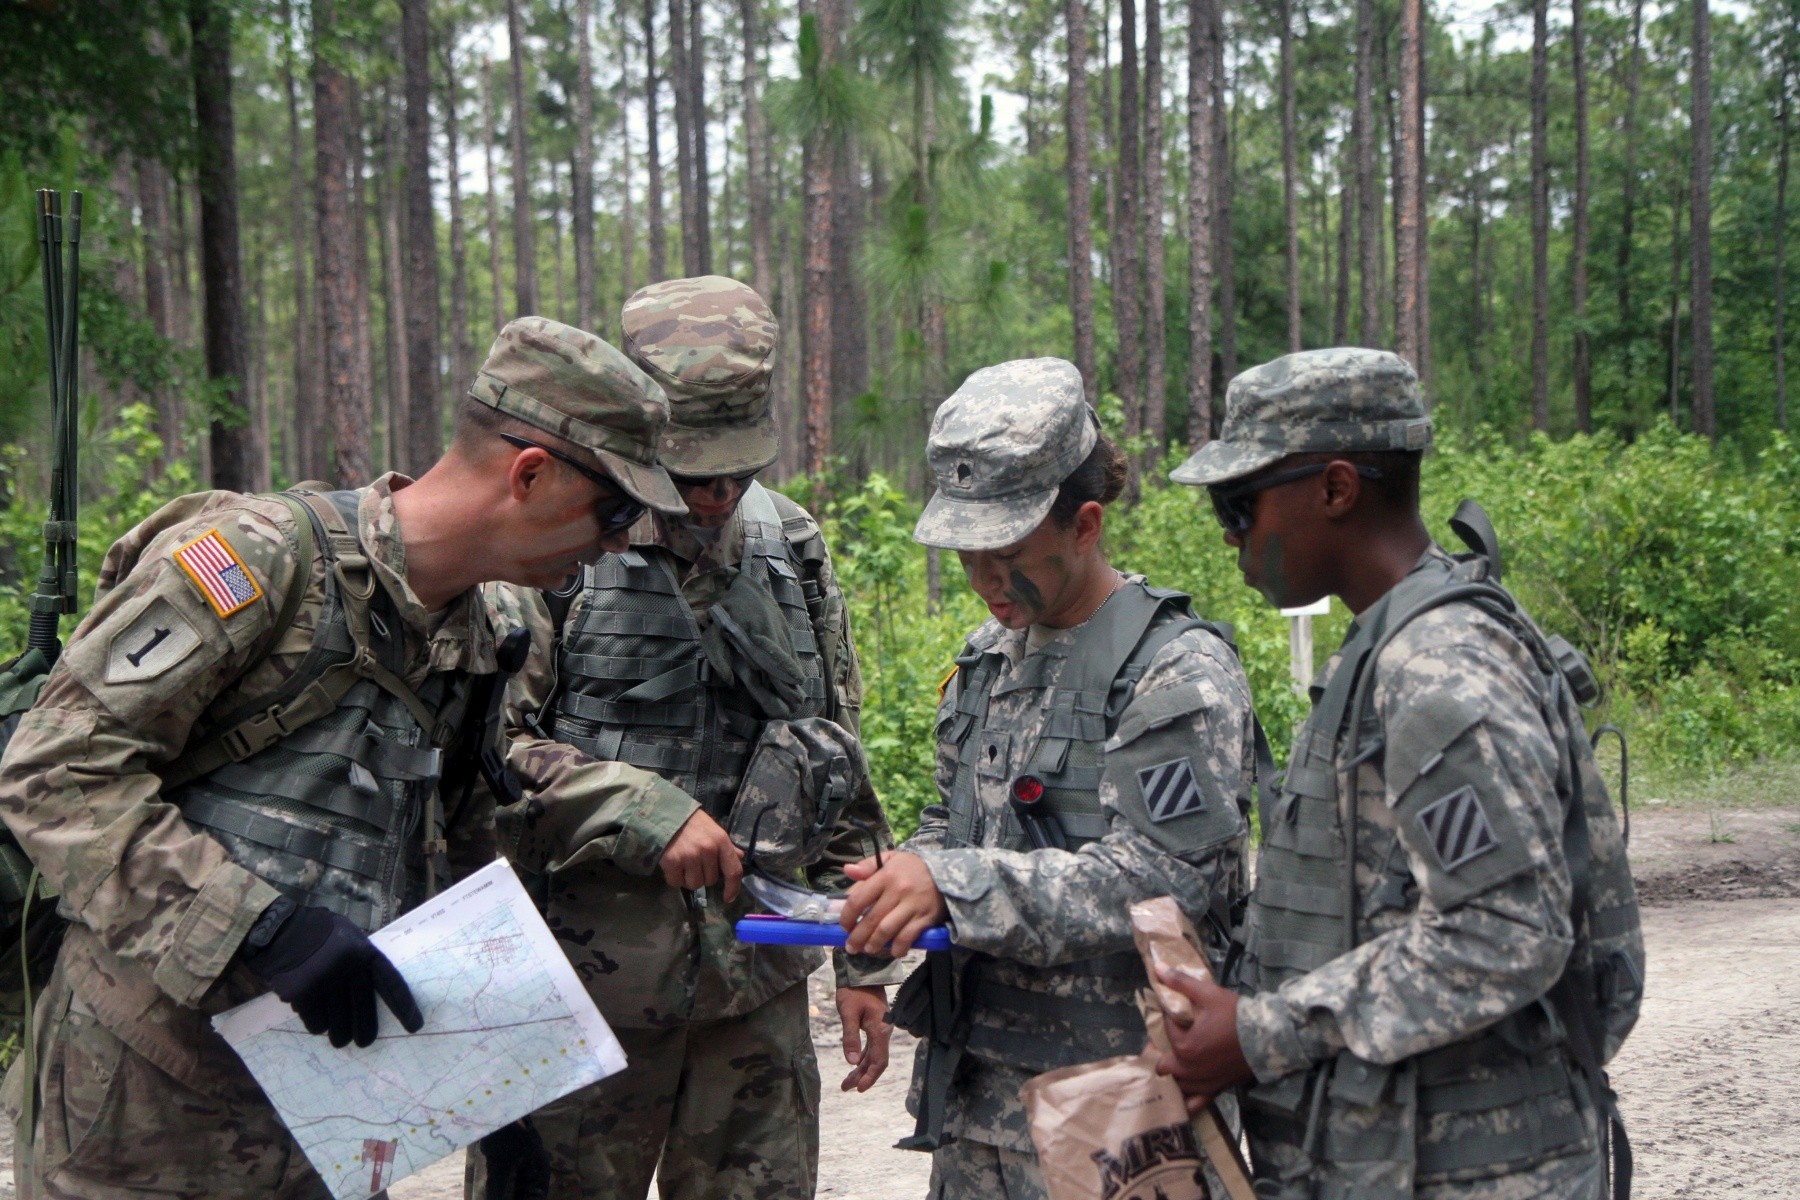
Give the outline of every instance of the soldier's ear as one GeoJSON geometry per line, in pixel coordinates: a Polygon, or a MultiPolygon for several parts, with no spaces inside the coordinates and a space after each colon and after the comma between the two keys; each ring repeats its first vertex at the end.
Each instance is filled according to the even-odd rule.
{"type": "Polygon", "coordinates": [[[526,503],[533,493],[542,489],[552,472],[553,461],[546,451],[537,447],[525,447],[518,451],[507,466],[507,479],[509,492],[516,503],[526,503]]]}
{"type": "Polygon", "coordinates": [[[1105,508],[1100,503],[1090,500],[1081,505],[1076,512],[1073,525],[1076,539],[1076,549],[1078,553],[1085,554],[1093,549],[1103,534],[1105,508]]]}
{"type": "Polygon", "coordinates": [[[1332,519],[1341,519],[1347,516],[1356,508],[1362,489],[1363,482],[1354,465],[1346,461],[1335,460],[1327,464],[1325,471],[1321,474],[1318,485],[1323,495],[1324,515],[1332,519]]]}

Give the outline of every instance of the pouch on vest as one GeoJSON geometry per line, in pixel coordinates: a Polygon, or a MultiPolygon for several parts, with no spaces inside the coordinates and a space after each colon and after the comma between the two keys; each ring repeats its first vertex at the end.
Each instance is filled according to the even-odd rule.
{"type": "MultiPolygon", "coordinates": [[[[39,875],[8,826],[0,825],[0,1019],[19,1020],[28,1006],[28,995],[40,992],[47,983],[68,922],[58,913],[55,890],[39,875]]],[[[4,752],[23,714],[33,706],[51,665],[44,652],[33,647],[0,668],[0,757],[4,752]]]]}
{"type": "Polygon", "coordinates": [[[771,721],[765,727],[751,755],[747,769],[725,821],[727,832],[749,861],[777,876],[786,876],[819,860],[836,830],[841,813],[854,796],[872,791],[867,766],[859,740],[844,728],[825,718],[807,718],[796,721],[771,721]]]}
{"type": "Polygon", "coordinates": [[[745,571],[740,571],[720,600],[712,608],[710,625],[700,640],[710,666],[723,684],[740,689],[753,703],[762,719],[785,720],[802,711],[806,696],[803,684],[804,672],[795,651],[787,620],[775,598],[745,571]]]}

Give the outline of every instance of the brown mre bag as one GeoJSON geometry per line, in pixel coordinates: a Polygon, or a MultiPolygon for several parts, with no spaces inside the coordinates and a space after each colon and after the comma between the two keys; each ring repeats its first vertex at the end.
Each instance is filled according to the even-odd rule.
{"type": "Polygon", "coordinates": [[[1035,1076],[1020,1089],[1050,1200],[1208,1200],[1201,1152],[1180,1093],[1172,1078],[1156,1075],[1154,1056],[1120,1056],[1035,1076]]]}

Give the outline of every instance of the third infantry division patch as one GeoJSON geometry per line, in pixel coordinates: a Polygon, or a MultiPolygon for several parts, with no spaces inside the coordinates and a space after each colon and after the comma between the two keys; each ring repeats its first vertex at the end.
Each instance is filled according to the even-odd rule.
{"type": "Polygon", "coordinates": [[[1446,871],[1453,871],[1483,854],[1498,847],[1499,842],[1473,787],[1465,785],[1420,810],[1417,819],[1446,871]]]}
{"type": "Polygon", "coordinates": [[[1137,774],[1141,795],[1151,820],[1160,823],[1177,817],[1204,810],[1205,801],[1197,782],[1190,758],[1184,757],[1157,765],[1139,769],[1137,774]]]}

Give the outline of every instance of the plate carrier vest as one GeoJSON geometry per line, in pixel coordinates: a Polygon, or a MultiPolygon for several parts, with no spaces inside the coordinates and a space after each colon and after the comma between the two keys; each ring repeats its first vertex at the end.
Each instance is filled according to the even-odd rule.
{"type": "MultiPolygon", "coordinates": [[[[1610,1140],[1615,1195],[1629,1195],[1630,1149],[1603,1066],[1635,1022],[1643,983],[1641,929],[1623,845],[1577,704],[1597,702],[1599,689],[1581,654],[1560,637],[1546,637],[1499,584],[1500,553],[1491,525],[1479,506],[1464,500],[1451,525],[1476,552],[1419,567],[1359,618],[1295,746],[1273,808],[1265,802],[1259,814],[1263,840],[1236,979],[1251,993],[1268,992],[1353,950],[1360,943],[1354,821],[1340,817],[1357,765],[1382,754],[1383,737],[1369,710],[1374,662],[1397,632],[1422,613],[1452,602],[1472,603],[1513,631],[1537,662],[1545,722],[1569,730],[1558,769],[1576,943],[1563,976],[1547,996],[1470,1038],[1389,1066],[1367,1062],[1346,1050],[1322,1065],[1247,1090],[1246,1105],[1272,1141],[1301,1148],[1295,1165],[1258,1192],[1279,1199],[1411,1197],[1417,1177],[1481,1178],[1484,1168],[1520,1168],[1572,1151],[1586,1136],[1585,1123],[1558,1119],[1545,1107],[1553,1097],[1572,1098],[1580,1111],[1598,1110],[1603,1149],[1610,1140]],[[1416,1125],[1436,1114],[1496,1111],[1507,1133],[1416,1144],[1416,1125]],[[1604,908],[1594,903],[1595,881],[1603,894],[1627,899],[1604,908]]],[[[1389,874],[1371,893],[1374,908],[1406,908],[1412,880],[1403,854],[1389,853],[1389,874]]]]}
{"type": "MultiPolygon", "coordinates": [[[[943,1145],[948,1094],[963,1053],[1022,1070],[1041,1072],[1113,1056],[1123,1039],[1139,1048],[1147,1035],[1135,994],[1148,983],[1140,956],[1134,949],[1053,967],[1039,967],[963,950],[931,953],[894,998],[895,1022],[930,1040],[915,1134],[899,1143],[902,1148],[931,1150],[943,1145]],[[1072,977],[1092,981],[1101,999],[1061,996],[1072,977]]],[[[1109,825],[1097,794],[1104,767],[1104,747],[1158,651],[1193,628],[1207,630],[1235,649],[1230,629],[1195,617],[1187,595],[1131,580],[1111,596],[1064,654],[1050,647],[1025,657],[1013,688],[1041,691],[1046,717],[1023,770],[1045,785],[1039,804],[1060,825],[1070,852],[1105,836],[1109,825]]],[[[994,839],[986,839],[986,820],[976,794],[976,770],[984,740],[990,695],[1006,659],[994,648],[1000,634],[979,629],[955,660],[960,685],[954,712],[938,736],[958,748],[958,764],[949,799],[946,848],[1032,849],[1026,830],[1009,808],[994,839]]],[[[1228,930],[1231,896],[1214,897],[1214,916],[1228,930]]]]}
{"type": "MultiPolygon", "coordinates": [[[[561,631],[556,685],[546,733],[600,761],[621,761],[649,770],[682,788],[712,816],[722,820],[732,802],[765,719],[819,716],[825,709],[826,671],[812,613],[823,608],[816,578],[801,579],[804,560],[790,539],[770,491],[752,482],[739,504],[745,539],[740,567],[772,594],[786,620],[786,630],[801,668],[804,699],[798,711],[781,714],[755,713],[740,692],[720,685],[700,641],[702,630],[666,557],[653,560],[634,550],[606,556],[582,571],[585,605],[562,620],[553,602],[552,619],[561,631]]],[[[785,523],[798,541],[817,536],[813,524],[798,514],[785,523]]]]}
{"type": "MultiPolygon", "coordinates": [[[[357,530],[357,491],[277,493],[295,513],[300,544],[297,563],[310,564],[318,547],[324,553],[326,594],[311,646],[281,690],[216,721],[162,772],[165,799],[179,807],[187,821],[217,839],[237,863],[302,903],[331,909],[371,932],[430,895],[447,869],[444,816],[438,793],[447,750],[456,737],[472,686],[467,673],[434,672],[417,693],[403,683],[403,633],[398,610],[373,575],[357,530]]],[[[307,585],[303,570],[289,591],[268,646],[287,630],[307,585]]]]}

